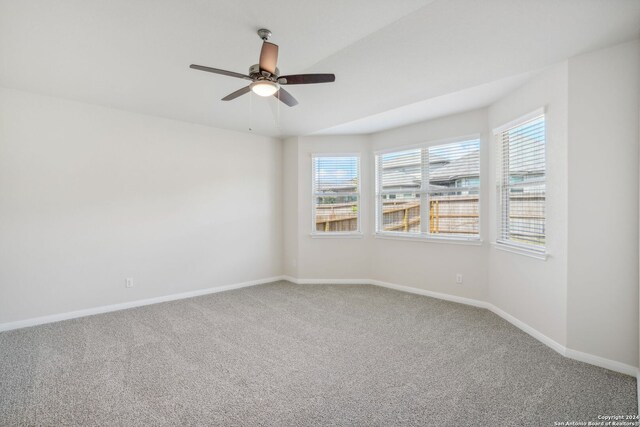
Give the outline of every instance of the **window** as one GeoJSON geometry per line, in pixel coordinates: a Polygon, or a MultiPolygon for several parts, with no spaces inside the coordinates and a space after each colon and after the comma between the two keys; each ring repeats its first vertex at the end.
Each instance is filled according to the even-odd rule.
{"type": "Polygon", "coordinates": [[[479,191],[480,185],[479,138],[450,143],[376,154],[376,230],[378,234],[454,239],[479,239],[479,191]]]}
{"type": "Polygon", "coordinates": [[[496,131],[498,139],[498,169],[499,218],[497,243],[511,245],[543,252],[545,245],[545,178],[546,172],[545,149],[545,118],[540,111],[527,118],[519,120],[516,124],[508,125],[496,131]]]}
{"type": "Polygon", "coordinates": [[[360,172],[359,157],[354,155],[345,156],[313,155],[312,159],[313,163],[313,223],[312,234],[336,234],[357,233],[360,229],[359,205],[360,201],[360,172]]]}

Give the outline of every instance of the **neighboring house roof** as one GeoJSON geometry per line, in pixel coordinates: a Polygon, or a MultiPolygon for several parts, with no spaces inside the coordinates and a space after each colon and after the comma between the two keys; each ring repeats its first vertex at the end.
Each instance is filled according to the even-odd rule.
{"type": "Polygon", "coordinates": [[[357,192],[358,187],[358,183],[354,179],[349,181],[340,183],[320,183],[317,188],[317,192],[332,193],[357,192]]]}
{"type": "MultiPolygon", "coordinates": [[[[430,180],[432,184],[447,187],[446,183],[452,183],[459,179],[466,178],[479,178],[480,164],[479,151],[475,150],[459,158],[450,161],[440,157],[430,157],[430,180]]],[[[419,157],[413,156],[395,159],[391,165],[383,168],[386,188],[392,188],[419,189],[421,181],[421,174],[419,157]]],[[[514,165],[509,173],[517,175],[536,175],[544,172],[544,162],[536,162],[525,165],[514,165]]]]}
{"type": "Polygon", "coordinates": [[[437,182],[450,182],[465,177],[478,177],[480,168],[479,153],[477,149],[459,158],[449,162],[443,166],[435,170],[432,169],[430,175],[430,180],[437,182]]]}
{"type": "Polygon", "coordinates": [[[324,186],[318,187],[317,191],[322,193],[326,193],[328,194],[332,193],[357,192],[357,186],[355,185],[343,185],[341,186],[335,185],[331,186],[324,186]]]}
{"type": "Polygon", "coordinates": [[[545,164],[544,160],[535,161],[529,162],[525,165],[522,164],[510,165],[509,172],[512,175],[528,176],[532,176],[544,174],[545,170],[545,164]]]}
{"type": "MultiPolygon", "coordinates": [[[[463,177],[475,177],[479,176],[479,156],[477,150],[459,158],[451,161],[441,157],[436,157],[432,156],[429,163],[430,169],[431,181],[441,183],[450,182],[463,177]]],[[[385,181],[390,184],[386,187],[420,188],[421,176],[420,163],[418,158],[414,158],[399,159],[390,166],[384,168],[384,173],[385,181]]]]}

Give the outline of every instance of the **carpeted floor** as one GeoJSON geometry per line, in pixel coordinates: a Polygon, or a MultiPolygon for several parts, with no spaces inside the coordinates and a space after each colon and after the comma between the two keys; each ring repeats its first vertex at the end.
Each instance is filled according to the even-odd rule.
{"type": "Polygon", "coordinates": [[[18,330],[0,334],[0,425],[84,425],[125,426],[148,425],[290,426],[323,425],[553,426],[555,422],[597,420],[598,415],[637,414],[636,379],[565,358],[495,315],[485,310],[372,286],[301,285],[279,282],[270,284],[18,330]]]}

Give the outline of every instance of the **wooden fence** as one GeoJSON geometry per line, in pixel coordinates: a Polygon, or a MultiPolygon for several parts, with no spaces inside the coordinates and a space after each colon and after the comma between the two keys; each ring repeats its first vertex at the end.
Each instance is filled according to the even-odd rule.
{"type": "Polygon", "coordinates": [[[316,231],[330,232],[357,231],[357,202],[351,202],[349,203],[344,203],[317,205],[316,208],[316,231]]]}
{"type": "MultiPolygon", "coordinates": [[[[479,233],[479,205],[477,196],[471,196],[465,195],[451,196],[431,197],[429,203],[429,230],[431,234],[460,234],[475,235],[479,233]]],[[[510,236],[515,240],[530,241],[539,241],[544,238],[544,206],[545,198],[544,194],[515,194],[511,196],[510,227],[510,236]]],[[[384,231],[410,232],[419,233],[421,217],[419,200],[414,199],[406,200],[392,200],[384,200],[382,224],[384,231]]],[[[318,205],[316,213],[316,230],[327,232],[353,231],[357,230],[357,203],[318,205]]]]}
{"type": "MultiPolygon", "coordinates": [[[[432,196],[429,201],[429,233],[434,234],[479,234],[479,205],[477,196],[452,196],[436,197],[432,196]]],[[[421,220],[420,205],[418,201],[413,200],[409,202],[395,201],[386,201],[383,205],[383,219],[382,223],[384,231],[419,232],[421,220]]]]}
{"type": "Polygon", "coordinates": [[[542,191],[537,193],[510,193],[508,235],[511,240],[528,244],[533,244],[544,245],[545,239],[545,195],[542,191]]]}
{"type": "MultiPolygon", "coordinates": [[[[430,217],[429,229],[432,234],[444,233],[451,234],[478,234],[478,196],[447,196],[439,198],[430,198],[429,219],[430,217]]],[[[421,214],[419,201],[414,200],[385,200],[383,207],[383,227],[384,231],[416,232],[420,231],[421,214]]],[[[353,231],[357,230],[357,203],[351,203],[320,205],[316,206],[316,230],[326,232],[353,231]]]]}

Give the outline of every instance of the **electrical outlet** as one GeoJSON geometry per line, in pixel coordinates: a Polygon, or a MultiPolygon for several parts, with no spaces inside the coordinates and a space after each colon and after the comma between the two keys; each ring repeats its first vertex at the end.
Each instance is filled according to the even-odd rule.
{"type": "Polygon", "coordinates": [[[125,281],[125,287],[128,288],[132,288],[134,286],[133,279],[134,278],[126,278],[125,281]]]}
{"type": "Polygon", "coordinates": [[[463,275],[459,273],[457,273],[456,276],[456,284],[462,284],[463,282],[463,275]]]}

